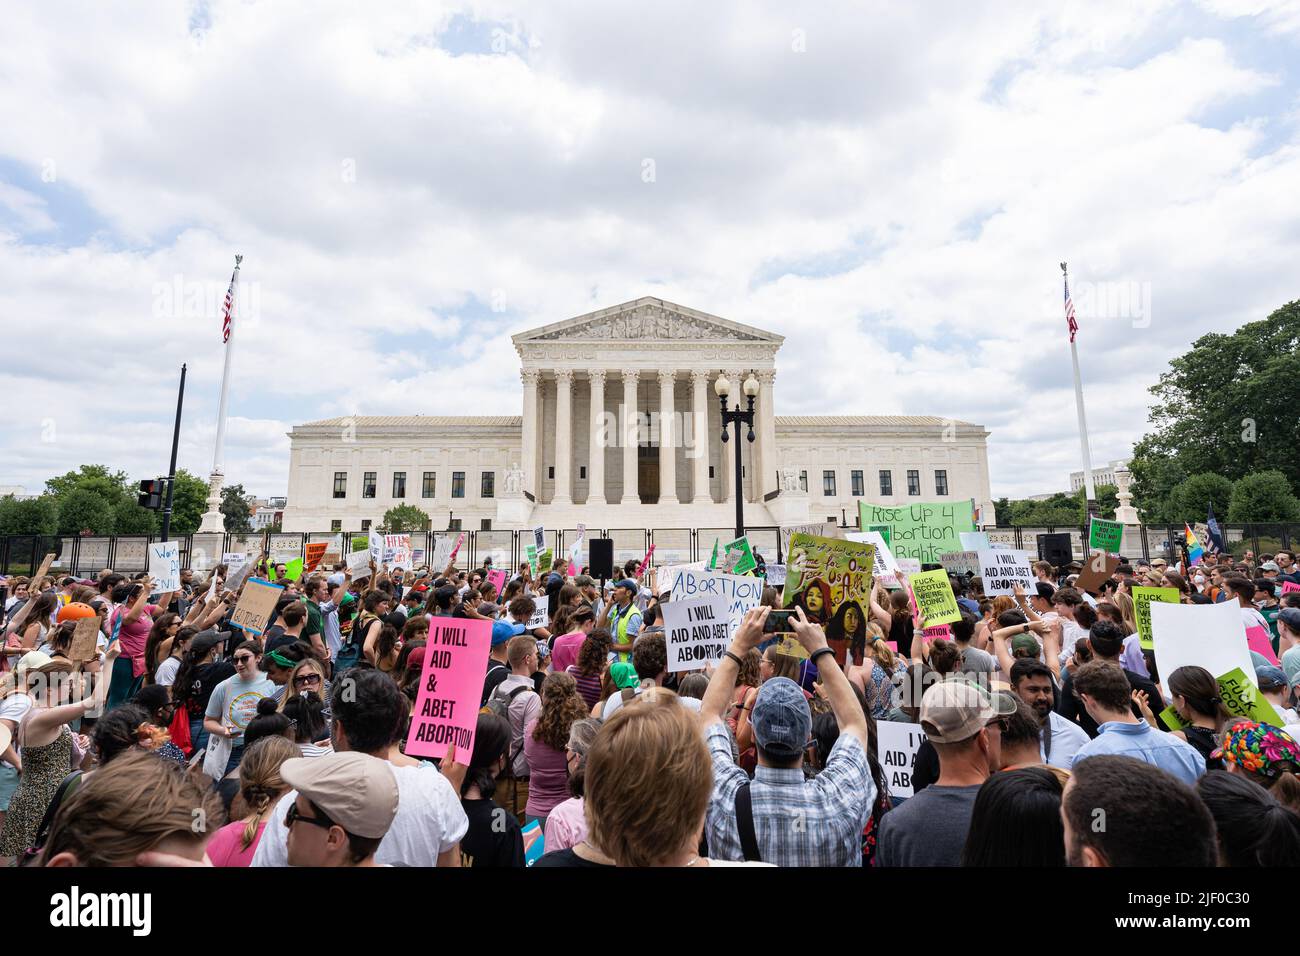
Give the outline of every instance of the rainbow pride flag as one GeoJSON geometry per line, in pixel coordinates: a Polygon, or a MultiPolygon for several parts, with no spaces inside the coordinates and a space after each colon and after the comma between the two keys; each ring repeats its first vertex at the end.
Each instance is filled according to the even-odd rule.
{"type": "Polygon", "coordinates": [[[1204,550],[1198,539],[1187,524],[1185,522],[1185,541],[1191,566],[1194,566],[1202,560],[1204,555],[1204,550]]]}

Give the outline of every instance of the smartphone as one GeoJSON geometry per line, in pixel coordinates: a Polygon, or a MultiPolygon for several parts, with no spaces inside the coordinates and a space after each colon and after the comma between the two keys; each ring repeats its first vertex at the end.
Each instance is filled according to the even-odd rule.
{"type": "Polygon", "coordinates": [[[792,631],[791,619],[797,619],[794,610],[771,610],[764,623],[763,633],[780,633],[792,631]]]}

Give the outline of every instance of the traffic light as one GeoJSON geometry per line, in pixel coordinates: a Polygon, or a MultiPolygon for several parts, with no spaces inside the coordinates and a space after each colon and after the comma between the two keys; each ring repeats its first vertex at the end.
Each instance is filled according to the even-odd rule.
{"type": "Polygon", "coordinates": [[[158,510],[162,508],[162,499],[165,483],[164,479],[140,480],[139,487],[140,493],[137,498],[138,505],[151,510],[158,510]]]}

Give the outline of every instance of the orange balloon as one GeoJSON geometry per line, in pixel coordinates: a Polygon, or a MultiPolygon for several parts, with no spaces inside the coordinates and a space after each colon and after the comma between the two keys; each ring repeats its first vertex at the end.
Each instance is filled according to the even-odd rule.
{"type": "Polygon", "coordinates": [[[57,620],[60,624],[66,621],[74,621],[85,618],[96,616],[96,611],[90,605],[79,602],[72,602],[60,609],[57,616],[57,620]]]}

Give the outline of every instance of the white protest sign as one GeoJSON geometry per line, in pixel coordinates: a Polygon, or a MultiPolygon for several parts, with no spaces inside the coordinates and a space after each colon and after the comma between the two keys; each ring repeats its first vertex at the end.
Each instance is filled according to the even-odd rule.
{"type": "Polygon", "coordinates": [[[738,576],[705,571],[693,570],[679,566],[671,569],[670,576],[660,578],[658,584],[661,591],[670,590],[670,600],[664,607],[679,601],[687,601],[703,597],[716,597],[725,598],[727,602],[727,619],[730,626],[728,640],[732,636],[742,620],[744,613],[760,604],[765,583],[763,579],[750,576],[738,576]]]}
{"type": "Polygon", "coordinates": [[[768,564],[766,567],[766,579],[768,584],[775,587],[783,586],[787,576],[787,566],[784,564],[768,564]]]}
{"type": "Polygon", "coordinates": [[[901,585],[896,576],[899,569],[899,563],[878,531],[847,532],[844,536],[846,540],[873,545],[876,549],[872,572],[873,576],[887,587],[897,587],[901,585]]]}
{"type": "Polygon", "coordinates": [[[181,586],[180,573],[179,542],[173,541],[149,544],[149,553],[148,572],[157,591],[165,593],[179,590],[181,586]]]}
{"type": "Polygon", "coordinates": [[[457,542],[457,536],[453,534],[435,534],[434,539],[433,557],[429,564],[431,570],[437,574],[443,572],[450,560],[451,554],[457,542]]]}
{"type": "Polygon", "coordinates": [[[228,577],[224,585],[227,590],[233,591],[237,591],[253,570],[255,564],[248,560],[228,571],[228,577]]]}
{"type": "Polygon", "coordinates": [[[915,574],[921,572],[921,562],[919,559],[903,557],[896,557],[897,571],[907,575],[915,574]]]}
{"type": "Polygon", "coordinates": [[[919,746],[927,738],[920,724],[881,720],[876,725],[877,746],[880,764],[886,773],[890,795],[897,798],[911,798],[914,794],[912,776],[919,746]]]}
{"type": "Polygon", "coordinates": [[[716,663],[724,657],[730,640],[731,630],[728,620],[731,601],[724,595],[691,599],[669,601],[663,605],[668,672],[673,673],[703,669],[706,662],[716,663]]]}
{"type": "Polygon", "coordinates": [[[385,535],[384,542],[383,561],[391,567],[410,568],[412,563],[411,542],[410,533],[385,535]]]}
{"type": "Polygon", "coordinates": [[[222,563],[226,565],[228,573],[232,573],[241,567],[250,560],[250,556],[241,552],[231,552],[222,554],[222,563]]]}
{"type": "Polygon", "coordinates": [[[348,569],[353,572],[353,577],[368,577],[371,554],[369,550],[363,550],[361,551],[352,552],[346,557],[348,569]],[[362,575],[357,573],[362,571],[366,572],[362,575]]]}
{"type": "Polygon", "coordinates": [[[549,621],[548,605],[544,602],[533,612],[526,625],[526,629],[530,631],[537,628],[547,628],[549,621]]]}
{"type": "Polygon", "coordinates": [[[779,527],[780,550],[782,557],[788,556],[790,536],[797,533],[803,533],[815,536],[838,539],[842,537],[840,528],[834,521],[809,524],[785,526],[779,527]]]}
{"type": "Polygon", "coordinates": [[[375,531],[371,530],[368,534],[368,545],[371,556],[378,564],[382,559],[384,548],[384,537],[375,531]]]}
{"type": "Polygon", "coordinates": [[[1239,604],[1235,600],[1209,605],[1195,605],[1151,603],[1149,607],[1157,670],[1164,681],[1180,666],[1200,666],[1213,675],[1224,675],[1237,668],[1241,669],[1252,683],[1256,683],[1255,668],[1247,643],[1245,627],[1239,604]]]}
{"type": "Polygon", "coordinates": [[[539,553],[546,549],[546,545],[545,530],[544,526],[539,526],[533,529],[534,539],[535,545],[539,553]]]}
{"type": "Polygon", "coordinates": [[[963,575],[962,574],[978,575],[980,571],[979,554],[975,551],[961,551],[945,553],[939,556],[939,563],[951,574],[963,575]]]}
{"type": "Polygon", "coordinates": [[[1005,549],[983,549],[978,551],[980,569],[985,595],[989,597],[1003,595],[1014,596],[1015,585],[1020,584],[1029,594],[1035,591],[1036,581],[1032,568],[1032,561],[1028,551],[1005,549]]]}

